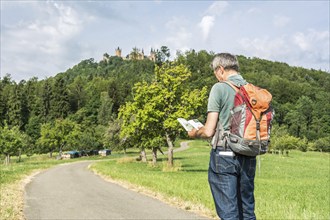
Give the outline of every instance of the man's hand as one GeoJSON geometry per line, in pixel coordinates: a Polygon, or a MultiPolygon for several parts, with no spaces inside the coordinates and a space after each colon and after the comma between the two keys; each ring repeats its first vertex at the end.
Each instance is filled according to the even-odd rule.
{"type": "Polygon", "coordinates": [[[188,136],[191,138],[195,138],[197,135],[198,130],[194,128],[192,130],[188,132],[188,136]]]}
{"type": "Polygon", "coordinates": [[[195,129],[195,128],[188,132],[188,136],[191,138],[199,137],[204,138],[209,138],[213,136],[215,132],[218,120],[219,114],[218,112],[209,112],[207,118],[207,120],[204,126],[200,127],[199,130],[195,129]]]}

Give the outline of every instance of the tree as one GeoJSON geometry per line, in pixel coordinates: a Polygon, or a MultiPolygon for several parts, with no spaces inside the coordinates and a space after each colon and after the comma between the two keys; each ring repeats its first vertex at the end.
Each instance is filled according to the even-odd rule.
{"type": "Polygon", "coordinates": [[[35,143],[40,137],[40,133],[42,121],[41,120],[38,116],[31,116],[29,119],[29,121],[25,128],[25,130],[26,134],[30,136],[32,139],[32,144],[36,144],[35,143]]]}
{"type": "Polygon", "coordinates": [[[24,87],[25,81],[21,81],[18,85],[14,84],[11,88],[9,95],[9,98],[7,103],[8,105],[8,124],[14,126],[19,126],[20,130],[24,130],[24,128],[27,123],[29,115],[29,113],[27,101],[27,95],[24,90],[24,87]]]}
{"type": "Polygon", "coordinates": [[[51,105],[53,93],[53,90],[51,86],[51,82],[50,79],[46,79],[43,83],[41,95],[41,109],[40,111],[43,122],[47,122],[51,117],[51,105]]]}
{"type": "Polygon", "coordinates": [[[170,49],[166,46],[161,46],[160,51],[158,48],[156,51],[156,63],[158,66],[163,65],[161,64],[169,60],[170,56],[170,49]]]}
{"type": "Polygon", "coordinates": [[[105,147],[114,149],[115,148],[119,148],[121,142],[119,136],[121,125],[121,121],[118,119],[111,121],[108,123],[108,127],[104,133],[103,144],[105,147]]]}
{"type": "Polygon", "coordinates": [[[54,125],[50,123],[46,123],[41,125],[40,133],[40,137],[37,141],[38,149],[38,153],[48,153],[50,154],[49,157],[52,157],[52,155],[58,145],[56,137],[56,132],[54,128],[54,125]]]}
{"type": "Polygon", "coordinates": [[[0,127],[4,125],[5,117],[6,113],[7,115],[6,102],[4,90],[4,85],[1,79],[0,84],[0,127]]]}
{"type": "Polygon", "coordinates": [[[315,141],[315,148],[320,151],[323,152],[321,151],[326,152],[330,152],[330,138],[328,135],[327,137],[321,138],[315,141]]]}
{"type": "Polygon", "coordinates": [[[9,120],[9,115],[8,117],[9,109],[8,102],[9,98],[9,94],[11,94],[12,86],[15,85],[15,82],[11,80],[11,76],[8,74],[6,74],[0,82],[0,126],[4,126],[6,121],[7,123],[9,120]]]}
{"type": "Polygon", "coordinates": [[[52,101],[52,112],[53,118],[58,119],[56,118],[61,118],[63,119],[67,117],[69,113],[70,109],[69,97],[67,88],[66,87],[64,78],[61,76],[56,78],[54,84],[53,88],[52,101]]]}
{"type": "Polygon", "coordinates": [[[80,76],[77,76],[74,80],[72,84],[70,84],[69,89],[70,98],[71,102],[71,105],[74,106],[74,110],[76,111],[83,107],[85,105],[86,99],[86,93],[85,88],[86,83],[84,79],[80,76]]]}
{"type": "Polygon", "coordinates": [[[19,126],[20,127],[22,123],[21,122],[21,104],[19,99],[19,95],[18,86],[15,84],[12,88],[9,95],[8,104],[8,121],[9,125],[15,126],[19,126]]]}
{"type": "Polygon", "coordinates": [[[159,145],[166,143],[168,147],[168,164],[173,167],[173,143],[178,135],[181,127],[177,121],[178,117],[188,118],[194,116],[200,107],[202,107],[206,100],[206,89],[189,91],[186,82],[192,74],[185,65],[174,63],[168,63],[159,67],[155,66],[155,77],[154,81],[150,83],[144,82],[135,84],[133,89],[134,93],[133,101],[125,104],[120,110],[119,117],[123,122],[120,137],[128,139],[136,145],[139,145],[142,149],[146,148],[159,147],[159,145]]]}
{"type": "Polygon", "coordinates": [[[28,108],[29,117],[32,116],[36,116],[41,114],[40,111],[40,99],[38,96],[38,87],[39,89],[38,82],[38,78],[34,77],[32,78],[26,82],[24,89],[24,94],[26,94],[27,110],[28,108]]]}
{"type": "Polygon", "coordinates": [[[50,152],[50,157],[52,157],[52,153],[57,149],[59,150],[60,157],[63,150],[67,150],[69,148],[78,148],[80,144],[80,140],[82,137],[81,129],[79,125],[74,122],[67,119],[56,119],[54,126],[50,123],[46,123],[41,126],[41,135],[38,140],[38,144],[41,148],[43,152],[46,151],[50,152]]]}
{"type": "Polygon", "coordinates": [[[210,67],[210,64],[214,56],[214,53],[208,53],[207,51],[203,50],[197,52],[194,50],[189,50],[191,51],[187,51],[183,54],[180,52],[177,53],[178,58],[178,62],[183,64],[187,66],[192,73],[192,75],[190,79],[189,80],[190,84],[189,82],[191,88],[201,88],[205,86],[210,85],[210,86],[214,84],[214,78],[213,74],[209,74],[213,72],[212,71],[210,67]]]}
{"type": "Polygon", "coordinates": [[[9,128],[7,124],[2,129],[0,126],[0,154],[1,154],[5,155],[6,159],[5,158],[5,163],[7,166],[10,162],[10,156],[15,155],[13,154],[17,154],[18,150],[23,147],[22,133],[20,131],[18,126],[15,126],[11,128],[9,128]]]}
{"type": "Polygon", "coordinates": [[[312,118],[313,106],[314,106],[313,102],[310,98],[305,96],[301,96],[297,101],[295,105],[291,106],[293,107],[287,114],[285,120],[288,122],[289,126],[289,131],[294,135],[301,138],[305,136],[308,138],[309,137],[309,133],[312,122],[313,116],[312,118]]]}

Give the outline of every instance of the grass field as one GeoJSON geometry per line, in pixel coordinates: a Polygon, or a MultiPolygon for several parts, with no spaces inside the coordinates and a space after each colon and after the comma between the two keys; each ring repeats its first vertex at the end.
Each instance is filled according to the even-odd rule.
{"type": "MultiPolygon", "coordinates": [[[[255,184],[256,214],[258,219],[330,219],[330,155],[326,153],[292,151],[288,156],[266,154],[261,157],[261,167],[260,174],[256,174],[255,184]]],[[[168,199],[168,201],[177,201],[173,204],[182,206],[186,209],[206,209],[205,213],[214,217],[215,213],[212,197],[209,188],[207,180],[207,173],[209,157],[209,148],[204,141],[195,141],[188,144],[192,147],[185,151],[175,153],[175,162],[180,171],[172,172],[164,172],[163,169],[166,159],[164,156],[160,157],[157,167],[132,160],[106,161],[94,164],[92,168],[102,175],[111,177],[113,180],[125,181],[135,185],[142,186],[151,191],[159,192],[162,196],[175,199],[168,199]]]]}
{"type": "MultiPolygon", "coordinates": [[[[0,164],[0,219],[23,219],[23,205],[24,186],[23,179],[35,172],[49,168],[58,164],[87,160],[114,159],[101,161],[94,164],[91,168],[103,175],[125,184],[130,183],[140,191],[148,192],[150,194],[188,210],[196,210],[212,217],[216,217],[212,198],[207,181],[207,173],[209,157],[209,147],[202,141],[189,142],[190,147],[187,151],[174,153],[176,171],[169,171],[163,167],[166,163],[166,156],[160,156],[157,167],[150,164],[144,164],[133,159],[123,157],[122,153],[115,153],[108,158],[98,157],[83,158],[70,160],[61,160],[49,159],[47,155],[36,155],[29,158],[23,158],[23,162],[17,163],[16,158],[12,159],[11,165],[7,166],[0,164]]],[[[261,175],[257,173],[255,182],[256,212],[258,219],[330,219],[330,155],[325,153],[291,151],[289,156],[275,155],[268,154],[261,157],[261,175]]],[[[137,156],[137,151],[133,150],[128,156],[137,156]]]]}

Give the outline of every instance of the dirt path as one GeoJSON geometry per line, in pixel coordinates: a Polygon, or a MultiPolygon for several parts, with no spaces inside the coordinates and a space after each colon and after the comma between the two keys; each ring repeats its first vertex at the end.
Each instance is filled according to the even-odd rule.
{"type": "Polygon", "coordinates": [[[124,188],[116,184],[107,182],[86,168],[93,162],[88,162],[80,162],[64,165],[60,165],[36,175],[26,186],[24,214],[28,220],[37,219],[128,219],[205,219],[205,218],[168,205],[153,198],[124,188]]]}

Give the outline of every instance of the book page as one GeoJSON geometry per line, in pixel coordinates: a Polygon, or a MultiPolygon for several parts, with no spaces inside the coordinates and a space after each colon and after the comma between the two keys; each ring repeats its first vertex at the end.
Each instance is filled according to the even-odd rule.
{"type": "Polygon", "coordinates": [[[182,118],[178,118],[177,120],[178,120],[180,124],[184,127],[185,130],[189,132],[190,131],[194,128],[188,121],[182,118]]]}
{"type": "Polygon", "coordinates": [[[194,128],[198,130],[199,128],[204,126],[201,122],[196,119],[194,119],[187,121],[188,120],[181,118],[176,119],[180,122],[180,123],[185,129],[185,130],[189,132],[190,131],[194,128]]]}

